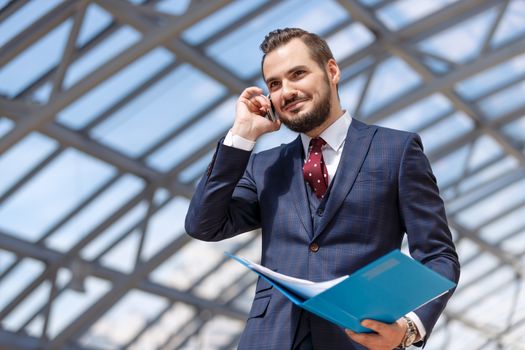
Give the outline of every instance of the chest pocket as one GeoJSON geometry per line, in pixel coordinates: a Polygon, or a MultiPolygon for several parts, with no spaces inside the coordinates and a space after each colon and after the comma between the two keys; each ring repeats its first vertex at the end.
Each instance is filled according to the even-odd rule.
{"type": "Polygon", "coordinates": [[[388,182],[389,180],[389,174],[385,172],[379,171],[361,171],[357,176],[355,181],[356,183],[371,182],[388,182]]]}

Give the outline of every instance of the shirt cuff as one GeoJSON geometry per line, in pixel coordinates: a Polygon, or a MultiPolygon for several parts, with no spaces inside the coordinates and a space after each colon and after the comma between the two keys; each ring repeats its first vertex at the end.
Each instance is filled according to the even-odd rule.
{"type": "Polygon", "coordinates": [[[409,318],[413,321],[417,328],[420,336],[421,337],[420,340],[422,340],[425,338],[426,334],[426,330],[423,324],[417,314],[413,312],[410,312],[405,316],[409,318]]]}
{"type": "Polygon", "coordinates": [[[256,142],[249,140],[246,139],[238,135],[233,135],[232,131],[230,130],[226,136],[223,142],[224,145],[227,146],[247,151],[252,151],[256,143],[256,142]]]}

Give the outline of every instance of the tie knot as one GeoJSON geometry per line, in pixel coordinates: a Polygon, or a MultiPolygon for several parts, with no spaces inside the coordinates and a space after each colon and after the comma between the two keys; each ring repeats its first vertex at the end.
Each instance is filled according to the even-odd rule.
{"type": "Polygon", "coordinates": [[[319,137],[318,138],[314,138],[310,140],[310,147],[315,150],[321,150],[322,146],[326,144],[326,141],[323,139],[319,137]]]}

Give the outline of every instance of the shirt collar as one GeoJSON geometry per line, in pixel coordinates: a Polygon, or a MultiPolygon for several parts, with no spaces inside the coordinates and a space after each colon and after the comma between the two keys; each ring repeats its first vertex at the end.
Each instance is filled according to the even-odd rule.
{"type": "MultiPolygon", "coordinates": [[[[352,119],[348,111],[345,111],[344,114],[335,121],[326,129],[321,133],[319,137],[323,138],[326,142],[328,146],[337,152],[342,146],[345,140],[349,127],[351,123],[352,119]]],[[[305,155],[308,155],[308,150],[311,138],[307,134],[301,133],[300,135],[305,155]]]]}

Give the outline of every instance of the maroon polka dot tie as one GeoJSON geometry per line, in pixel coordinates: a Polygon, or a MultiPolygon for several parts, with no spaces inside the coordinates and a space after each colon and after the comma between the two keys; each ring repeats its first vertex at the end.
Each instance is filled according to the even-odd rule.
{"type": "Polygon", "coordinates": [[[323,198],[328,186],[328,172],[323,157],[321,147],[327,143],[321,138],[315,138],[310,140],[309,152],[309,156],[303,167],[303,171],[304,177],[318,198],[323,198]]]}

